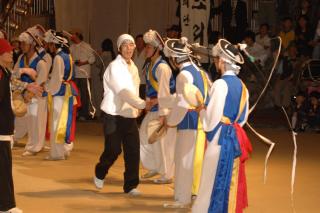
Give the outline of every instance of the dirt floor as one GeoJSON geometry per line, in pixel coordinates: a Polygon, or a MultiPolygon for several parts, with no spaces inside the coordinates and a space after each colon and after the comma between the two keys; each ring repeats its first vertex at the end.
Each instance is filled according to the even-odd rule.
{"type": "MultiPolygon", "coordinates": [[[[20,141],[18,146],[13,149],[14,167],[13,169],[17,204],[26,213],[65,213],[124,212],[190,212],[189,208],[176,210],[163,208],[163,203],[173,200],[173,184],[165,185],[155,185],[148,181],[142,181],[138,188],[144,193],[141,197],[131,198],[122,192],[123,176],[124,167],[122,157],[118,159],[108,175],[104,189],[100,191],[96,190],[92,182],[94,167],[103,148],[103,140],[101,124],[97,122],[83,122],[78,124],[77,137],[74,150],[67,161],[45,161],[44,157],[48,154],[44,151],[33,157],[21,157],[26,139],[20,141]]],[[[249,206],[244,213],[287,213],[294,212],[291,204],[290,187],[293,150],[293,142],[289,131],[285,128],[272,127],[257,129],[277,143],[269,162],[267,183],[263,184],[264,158],[268,148],[250,133],[249,136],[254,147],[254,151],[247,165],[247,171],[249,206]]],[[[320,197],[320,171],[319,167],[320,157],[320,134],[304,133],[298,135],[298,155],[296,179],[293,204],[297,213],[320,213],[319,207],[320,197]]],[[[140,174],[145,172],[142,168],[140,174]]]]}

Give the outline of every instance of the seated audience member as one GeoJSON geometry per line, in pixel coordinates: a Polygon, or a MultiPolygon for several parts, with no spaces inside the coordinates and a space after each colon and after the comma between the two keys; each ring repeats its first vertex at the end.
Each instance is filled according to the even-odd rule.
{"type": "Polygon", "coordinates": [[[270,42],[270,38],[268,34],[269,33],[269,29],[270,29],[268,24],[266,22],[265,24],[261,24],[259,29],[259,33],[257,34],[255,38],[256,42],[257,43],[261,45],[265,50],[269,52],[270,50],[270,46],[271,46],[270,42]]]}
{"type": "Polygon", "coordinates": [[[307,119],[308,125],[311,129],[319,131],[320,119],[320,109],[319,100],[320,94],[317,92],[311,92],[309,96],[309,102],[307,110],[307,119]]]}
{"type": "Polygon", "coordinates": [[[308,20],[307,16],[300,16],[298,20],[297,26],[295,30],[295,40],[297,47],[299,55],[303,56],[304,57],[308,57],[310,58],[312,54],[313,46],[312,47],[313,41],[314,33],[312,32],[311,27],[309,24],[309,20],[308,20]]]}
{"type": "Polygon", "coordinates": [[[246,50],[250,55],[254,57],[254,62],[263,66],[264,66],[264,63],[268,55],[266,50],[264,49],[265,48],[255,41],[255,33],[251,31],[247,31],[244,38],[244,43],[247,44],[246,50]]]}
{"type": "Polygon", "coordinates": [[[275,84],[273,89],[274,95],[274,103],[276,107],[282,107],[280,106],[289,107],[292,93],[294,87],[293,83],[294,77],[297,71],[299,62],[297,56],[297,50],[295,46],[291,44],[288,48],[288,55],[283,57],[279,62],[278,69],[277,73],[276,74],[275,84]]]}
{"type": "Polygon", "coordinates": [[[293,103],[291,107],[291,121],[293,130],[296,132],[305,130],[306,116],[306,95],[305,93],[300,91],[300,92],[297,93],[294,99],[293,103]]]}
{"type": "Polygon", "coordinates": [[[288,18],[284,18],[282,22],[282,28],[279,34],[282,40],[282,48],[286,50],[291,42],[295,40],[295,33],[293,29],[293,22],[291,18],[287,17],[288,18]]]}

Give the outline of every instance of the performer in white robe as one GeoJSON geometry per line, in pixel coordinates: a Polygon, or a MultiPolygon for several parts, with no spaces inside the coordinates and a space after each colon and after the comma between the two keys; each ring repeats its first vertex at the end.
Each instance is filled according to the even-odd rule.
{"type": "Polygon", "coordinates": [[[180,71],[177,77],[176,84],[176,98],[174,106],[171,111],[167,122],[168,126],[171,127],[177,126],[177,138],[175,152],[175,189],[174,196],[175,202],[171,204],[165,204],[165,207],[171,208],[183,208],[189,206],[191,203],[194,172],[194,153],[196,145],[198,122],[198,113],[184,100],[183,91],[185,84],[193,84],[201,91],[204,96],[207,96],[207,92],[205,92],[207,81],[203,76],[202,71],[191,61],[191,50],[188,48],[187,39],[184,37],[180,39],[168,39],[165,44],[164,52],[170,59],[174,66],[178,67],[180,71]]]}
{"type": "MultiPolygon", "coordinates": [[[[45,46],[44,37],[45,29],[40,25],[38,24],[28,29],[27,31],[33,35],[36,40],[36,45],[35,47],[37,52],[42,58],[45,63],[46,63],[48,72],[50,71],[52,64],[52,58],[50,54],[46,51],[45,46]]],[[[28,116],[25,116],[21,117],[16,117],[15,120],[15,125],[14,140],[17,141],[22,138],[27,134],[28,130],[28,116]]],[[[16,76],[19,76],[20,79],[21,73],[16,72],[16,76]]],[[[20,70],[21,72],[21,67],[20,70]]],[[[28,83],[30,82],[25,82],[28,83]]]]}
{"type": "Polygon", "coordinates": [[[162,51],[164,46],[164,42],[158,33],[154,30],[150,30],[144,34],[143,39],[146,44],[145,51],[147,57],[149,61],[146,68],[146,93],[147,101],[154,102],[155,104],[146,115],[142,122],[139,133],[140,135],[140,156],[143,167],[149,170],[142,178],[149,178],[157,174],[161,175],[160,179],[155,179],[153,182],[163,184],[172,182],[174,171],[174,151],[176,139],[176,128],[169,128],[163,136],[157,141],[152,144],[148,144],[148,135],[150,135],[150,131],[149,125],[155,120],[159,120],[160,125],[165,125],[168,115],[173,104],[174,98],[172,94],[175,88],[175,84],[170,66],[167,63],[164,59],[162,51]]]}
{"type": "Polygon", "coordinates": [[[76,108],[77,102],[76,98],[78,95],[78,91],[73,81],[74,77],[73,61],[68,48],[68,41],[56,32],[49,30],[46,34],[45,40],[49,46],[50,52],[55,53],[52,68],[51,77],[44,88],[48,93],[49,114],[50,118],[48,124],[50,132],[50,143],[51,147],[49,155],[45,158],[48,160],[65,160],[70,154],[73,144],[75,125],[76,108]]]}
{"type": "Polygon", "coordinates": [[[192,208],[193,213],[221,212],[225,213],[240,212],[245,208],[246,194],[241,192],[243,188],[237,188],[241,185],[239,175],[239,165],[246,159],[247,151],[243,150],[247,148],[238,136],[238,128],[241,128],[247,120],[249,103],[248,102],[249,95],[247,89],[237,76],[240,68],[237,64],[243,64],[243,59],[238,50],[225,40],[219,40],[218,44],[214,47],[213,51],[215,64],[222,77],[214,82],[209,93],[210,97],[209,103],[205,111],[203,107],[199,107],[200,115],[203,125],[204,131],[206,131],[208,141],[203,163],[203,167],[199,192],[192,208]],[[232,144],[235,143],[234,147],[241,147],[241,155],[235,158],[233,164],[233,158],[230,160],[233,165],[229,171],[229,176],[224,173],[217,176],[219,160],[224,159],[223,163],[227,165],[226,152],[237,153],[239,150],[228,149],[220,158],[220,152],[222,148],[227,149],[225,144],[232,144]],[[221,181],[215,182],[216,178],[223,179],[225,184],[219,185],[221,181]],[[217,194],[213,194],[214,189],[221,190],[217,194]],[[237,139],[228,139],[234,136],[231,132],[235,134],[237,139]],[[220,142],[222,140],[228,140],[227,143],[220,142]],[[220,199],[216,199],[220,192],[220,199]],[[234,125],[235,131],[231,131],[234,125]],[[221,196],[221,194],[225,194],[228,196],[221,196]],[[239,159],[242,159],[240,164],[239,159]],[[242,199],[244,195],[245,199],[242,199]]]}
{"type": "MultiPolygon", "coordinates": [[[[17,118],[16,125],[16,133],[19,137],[23,136],[24,131],[27,130],[28,134],[28,141],[25,148],[25,152],[21,155],[26,156],[31,156],[42,150],[44,146],[45,140],[46,125],[47,113],[47,106],[45,97],[33,97],[30,101],[28,108],[28,112],[25,117],[17,118]],[[22,123],[26,121],[26,124],[22,123]]],[[[35,32],[27,30],[19,36],[23,53],[19,58],[14,68],[14,72],[22,73],[20,69],[28,68],[34,69],[37,73],[36,79],[31,79],[29,75],[23,74],[21,76],[21,80],[25,82],[30,83],[34,82],[38,85],[42,85],[47,81],[48,77],[48,65],[43,59],[45,52],[39,53],[35,47],[39,45],[38,41],[34,35],[35,32]]]]}

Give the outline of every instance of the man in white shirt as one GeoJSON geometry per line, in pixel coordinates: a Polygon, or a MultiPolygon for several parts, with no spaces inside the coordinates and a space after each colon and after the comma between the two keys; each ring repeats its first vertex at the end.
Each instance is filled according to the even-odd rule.
{"type": "Polygon", "coordinates": [[[104,97],[101,105],[101,109],[104,113],[104,124],[105,146],[104,150],[100,157],[99,162],[96,164],[94,182],[98,189],[102,189],[105,177],[109,169],[113,164],[121,153],[123,146],[125,166],[124,179],[124,184],[123,188],[125,193],[134,196],[140,195],[140,192],[136,189],[139,183],[139,155],[140,151],[138,126],[137,128],[136,118],[139,114],[139,110],[145,109],[146,105],[145,101],[139,98],[139,87],[140,81],[137,67],[131,59],[135,48],[135,42],[131,35],[125,34],[118,37],[117,44],[119,54],[115,60],[110,63],[105,72],[103,77],[104,91],[104,97]]]}
{"type": "Polygon", "coordinates": [[[79,119],[84,120],[89,119],[89,112],[90,108],[89,107],[90,101],[88,84],[88,80],[91,76],[91,66],[95,61],[95,57],[92,50],[91,46],[87,43],[83,41],[83,37],[80,32],[76,32],[72,35],[71,39],[73,43],[70,47],[71,54],[75,62],[75,81],[80,92],[81,102],[81,106],[79,110],[78,115],[79,119]]]}
{"type": "Polygon", "coordinates": [[[250,55],[254,57],[254,62],[263,66],[264,66],[264,63],[267,58],[267,52],[264,48],[264,47],[257,43],[255,39],[255,33],[251,31],[248,31],[245,36],[244,39],[244,43],[247,44],[246,50],[250,55]]]}
{"type": "Polygon", "coordinates": [[[256,43],[260,44],[265,50],[268,54],[270,52],[270,48],[271,44],[269,34],[268,36],[269,30],[269,25],[265,23],[266,24],[261,24],[259,30],[259,34],[256,35],[255,38],[256,43]]]}

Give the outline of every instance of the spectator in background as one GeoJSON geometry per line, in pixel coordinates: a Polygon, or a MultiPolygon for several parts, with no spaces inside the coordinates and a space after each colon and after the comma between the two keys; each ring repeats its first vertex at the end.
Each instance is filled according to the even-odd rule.
{"type": "Polygon", "coordinates": [[[261,45],[268,54],[270,53],[270,45],[271,47],[270,39],[269,35],[268,35],[270,27],[268,27],[270,26],[266,23],[260,25],[259,32],[256,36],[255,39],[256,43],[261,45]]]}
{"type": "Polygon", "coordinates": [[[255,33],[251,31],[247,31],[244,37],[244,43],[247,44],[246,50],[250,55],[254,57],[254,62],[262,66],[264,66],[264,63],[268,55],[268,53],[264,48],[264,47],[255,41],[255,33]]]}
{"type": "Polygon", "coordinates": [[[293,130],[296,132],[305,130],[306,114],[307,107],[306,104],[306,95],[305,93],[300,91],[296,94],[295,98],[291,107],[291,121],[293,130]]]}
{"type": "Polygon", "coordinates": [[[111,39],[107,38],[101,43],[101,51],[99,51],[99,53],[100,59],[95,62],[93,68],[92,66],[93,70],[91,77],[92,83],[92,98],[93,104],[96,108],[96,112],[95,116],[98,118],[100,117],[101,113],[100,105],[102,101],[103,97],[103,75],[105,70],[111,61],[115,59],[115,53],[113,47],[113,43],[111,39]]]}
{"type": "Polygon", "coordinates": [[[304,15],[303,15],[298,18],[297,26],[295,30],[295,37],[297,48],[299,55],[303,56],[304,57],[311,57],[313,48],[312,43],[313,45],[313,39],[314,35],[311,29],[311,27],[309,23],[308,17],[304,15]]]}
{"type": "MultiPolygon", "coordinates": [[[[220,77],[220,75],[217,71],[213,61],[211,57],[207,57],[209,58],[209,64],[207,70],[212,82],[213,82],[220,77]]],[[[207,46],[211,49],[217,44],[218,40],[222,38],[222,34],[218,31],[213,31],[209,36],[208,41],[209,45],[207,46]]],[[[205,69],[206,69],[205,65],[204,68],[205,69]]]]}
{"type": "Polygon", "coordinates": [[[284,18],[282,22],[282,29],[279,34],[282,40],[282,47],[286,50],[290,43],[295,40],[295,32],[293,30],[293,23],[291,18],[289,17],[285,18],[284,18]]]}
{"type": "Polygon", "coordinates": [[[282,58],[279,64],[278,69],[276,80],[273,92],[274,92],[274,102],[276,107],[282,107],[280,106],[289,107],[293,88],[293,81],[294,75],[297,69],[298,62],[297,57],[297,49],[294,45],[290,45],[288,48],[288,55],[282,58]]]}
{"type": "Polygon", "coordinates": [[[313,59],[320,59],[320,21],[319,19],[316,30],[312,44],[314,46],[312,56],[313,59]]]}
{"type": "Polygon", "coordinates": [[[294,15],[294,19],[297,20],[302,16],[306,16],[309,21],[311,21],[313,19],[313,15],[311,5],[309,0],[301,0],[300,4],[296,10],[294,15]]]}
{"type": "Polygon", "coordinates": [[[145,48],[145,44],[143,39],[143,35],[141,34],[140,34],[135,37],[136,49],[135,54],[134,52],[133,60],[136,65],[138,69],[140,80],[139,92],[140,98],[145,99],[146,82],[146,78],[145,73],[144,66],[146,58],[144,48],[145,48]]]}
{"type": "Polygon", "coordinates": [[[213,13],[214,15],[218,14],[222,14],[222,21],[223,35],[232,43],[237,43],[242,41],[245,31],[246,30],[248,26],[247,13],[247,5],[245,1],[239,0],[224,0],[219,6],[213,9],[213,13]]]}
{"type": "Polygon", "coordinates": [[[258,14],[259,18],[259,22],[260,24],[265,23],[269,23],[273,29],[277,24],[277,21],[278,17],[276,9],[277,3],[276,5],[276,0],[258,0],[259,6],[258,14]]]}
{"type": "Polygon", "coordinates": [[[89,94],[88,81],[91,77],[91,66],[95,61],[95,57],[92,49],[90,45],[83,41],[83,35],[78,31],[74,31],[70,40],[74,43],[70,47],[71,54],[75,63],[75,81],[79,89],[81,101],[81,106],[78,112],[78,120],[85,120],[89,119],[90,99],[89,94]]]}
{"type": "Polygon", "coordinates": [[[319,100],[320,94],[317,92],[311,92],[309,96],[309,104],[307,110],[307,115],[308,125],[311,129],[319,131],[320,123],[320,109],[319,100]]]}
{"type": "Polygon", "coordinates": [[[181,32],[181,28],[177,25],[172,25],[171,27],[166,30],[167,36],[167,38],[174,39],[179,39],[181,35],[180,36],[181,32]]]}

